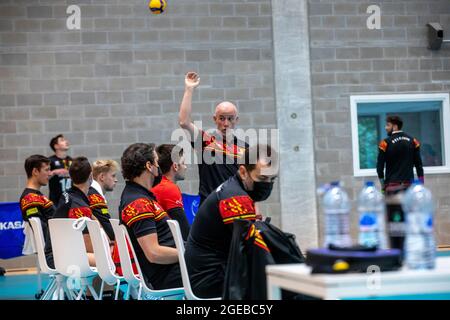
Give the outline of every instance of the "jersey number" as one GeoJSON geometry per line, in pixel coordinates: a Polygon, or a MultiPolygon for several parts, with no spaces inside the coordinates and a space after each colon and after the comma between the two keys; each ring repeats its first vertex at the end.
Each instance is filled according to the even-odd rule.
{"type": "Polygon", "coordinates": [[[61,179],[60,181],[61,187],[63,194],[67,190],[71,188],[71,179],[61,179]]]}

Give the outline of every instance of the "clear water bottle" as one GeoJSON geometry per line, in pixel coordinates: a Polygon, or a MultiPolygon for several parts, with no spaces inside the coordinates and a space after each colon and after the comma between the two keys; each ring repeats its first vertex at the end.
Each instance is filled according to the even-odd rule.
{"type": "Polygon", "coordinates": [[[406,237],[404,246],[406,266],[410,269],[433,269],[435,266],[435,243],[433,229],[433,217],[435,208],[433,198],[431,192],[417,179],[407,190],[402,202],[402,206],[406,216],[406,237]]]}
{"type": "Polygon", "coordinates": [[[368,181],[360,193],[358,199],[359,227],[359,237],[358,241],[360,245],[371,247],[376,247],[379,249],[387,249],[387,240],[385,228],[385,205],[383,195],[376,188],[374,182],[368,181]]]}
{"type": "Polygon", "coordinates": [[[325,193],[323,199],[323,208],[325,216],[325,233],[324,246],[327,247],[331,244],[341,247],[352,246],[352,241],[350,235],[350,228],[349,217],[351,206],[347,193],[339,186],[339,182],[333,182],[325,193]]]}

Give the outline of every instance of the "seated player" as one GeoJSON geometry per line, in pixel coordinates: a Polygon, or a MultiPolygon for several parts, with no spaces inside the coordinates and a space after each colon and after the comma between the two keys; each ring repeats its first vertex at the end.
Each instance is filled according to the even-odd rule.
{"type": "Polygon", "coordinates": [[[20,198],[20,206],[23,220],[28,222],[30,218],[36,217],[40,219],[43,230],[43,234],[45,241],[45,253],[48,266],[54,269],[54,264],[50,238],[48,224],[48,220],[55,214],[55,205],[46,196],[41,193],[40,189],[48,184],[50,175],[50,161],[47,157],[40,155],[32,155],[25,160],[25,169],[27,176],[27,180],[26,187],[20,198]]]}
{"type": "Polygon", "coordinates": [[[121,159],[122,172],[126,182],[121,198],[119,209],[120,222],[126,226],[140,266],[145,278],[145,281],[155,289],[168,289],[182,286],[181,275],[178,262],[178,258],[174,240],[166,220],[170,219],[168,215],[157,202],[155,197],[150,190],[159,174],[158,165],[158,158],[154,144],[135,143],[129,146],[124,152],[121,159]]]}
{"type": "Polygon", "coordinates": [[[111,219],[104,193],[113,191],[117,181],[116,175],[119,168],[119,166],[117,162],[113,160],[98,160],[93,163],[93,181],[88,191],[88,195],[90,206],[92,213],[98,220],[111,242],[115,240],[114,234],[110,220],[111,219]]]}
{"type": "MultiPolygon", "coordinates": [[[[69,218],[76,219],[86,217],[90,219],[94,218],[89,204],[88,193],[89,188],[92,183],[92,168],[87,158],[85,157],[76,157],[73,161],[69,169],[69,174],[72,181],[72,188],[64,193],[63,193],[58,204],[54,218],[69,218]]],[[[85,243],[90,265],[95,267],[95,261],[92,244],[86,227],[83,232],[85,243]]]]}
{"type": "Polygon", "coordinates": [[[245,164],[241,164],[236,174],[223,183],[213,192],[209,195],[199,209],[193,222],[186,246],[185,258],[192,287],[195,294],[203,298],[222,297],[225,276],[233,229],[233,222],[238,219],[244,219],[252,221],[256,221],[255,202],[266,200],[270,196],[277,171],[272,168],[272,160],[276,155],[275,151],[268,145],[257,145],[245,150],[245,164]]]}
{"type": "Polygon", "coordinates": [[[176,184],[176,182],[185,179],[186,168],[187,168],[184,162],[183,151],[182,149],[172,144],[161,144],[156,150],[159,158],[158,163],[163,175],[160,183],[151,189],[158,202],[171,218],[178,221],[184,241],[186,241],[188,236],[190,227],[183,207],[182,194],[180,189],[176,184]]]}

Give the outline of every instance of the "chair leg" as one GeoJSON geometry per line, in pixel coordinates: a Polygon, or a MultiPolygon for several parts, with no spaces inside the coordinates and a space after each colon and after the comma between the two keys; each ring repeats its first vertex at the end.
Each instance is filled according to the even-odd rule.
{"type": "Polygon", "coordinates": [[[120,289],[120,280],[117,280],[115,296],[115,300],[118,300],[118,297],[120,289]]]}
{"type": "Polygon", "coordinates": [[[97,300],[102,300],[103,298],[104,285],[104,281],[102,279],[102,281],[99,294],[99,299],[97,300]]]}
{"type": "Polygon", "coordinates": [[[77,297],[76,296],[76,300],[81,300],[83,293],[84,295],[85,286],[81,286],[81,288],[77,297]]]}
{"type": "Polygon", "coordinates": [[[124,300],[129,300],[131,287],[130,284],[127,283],[127,288],[124,296],[124,300]]]}
{"type": "Polygon", "coordinates": [[[91,286],[93,285],[88,285],[87,288],[91,293],[93,298],[96,300],[101,300],[101,299],[97,294],[95,291],[95,289],[91,286]]]}
{"type": "Polygon", "coordinates": [[[143,287],[141,282],[139,285],[138,296],[138,300],[142,300],[142,291],[143,287]]]}
{"type": "Polygon", "coordinates": [[[51,295],[52,296],[55,289],[55,287],[57,284],[54,278],[53,278],[49,284],[44,292],[45,293],[41,296],[40,300],[50,300],[51,295]]]}

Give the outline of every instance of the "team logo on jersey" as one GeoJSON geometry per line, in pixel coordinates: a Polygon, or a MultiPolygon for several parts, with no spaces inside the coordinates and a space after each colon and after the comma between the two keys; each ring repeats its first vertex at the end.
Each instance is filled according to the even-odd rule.
{"type": "MultiPolygon", "coordinates": [[[[27,209],[34,207],[41,207],[45,209],[49,208],[49,207],[53,206],[53,202],[46,197],[46,196],[33,193],[29,193],[23,197],[20,204],[23,211],[27,211],[27,209]]],[[[36,212],[31,212],[30,210],[30,215],[37,213],[38,210],[38,209],[34,208],[37,210],[36,212]]]]}
{"type": "Polygon", "coordinates": [[[76,208],[73,208],[69,209],[68,216],[68,218],[74,219],[78,219],[83,217],[92,218],[92,212],[90,208],[88,207],[80,207],[76,208]]]}
{"type": "Polygon", "coordinates": [[[99,207],[103,208],[107,206],[105,200],[101,195],[97,194],[92,194],[88,196],[90,204],[91,207],[95,207],[95,208],[99,207]]]}
{"type": "Polygon", "coordinates": [[[58,160],[56,161],[55,162],[55,166],[60,166],[60,162],[58,160]]]}
{"type": "Polygon", "coordinates": [[[229,145],[222,143],[218,141],[217,140],[215,136],[210,136],[209,134],[205,133],[204,132],[203,139],[205,142],[205,148],[203,149],[207,150],[221,153],[231,157],[240,158],[244,155],[245,149],[234,144],[229,145]]]}
{"type": "Polygon", "coordinates": [[[259,230],[256,228],[254,224],[252,224],[245,238],[245,240],[249,240],[250,238],[254,238],[254,244],[266,251],[269,252],[271,252],[270,251],[267,245],[261,235],[259,230]]]}
{"type": "Polygon", "coordinates": [[[386,141],[384,140],[382,140],[379,144],[379,150],[380,148],[383,152],[387,152],[386,151],[388,145],[386,141]]]}
{"type": "Polygon", "coordinates": [[[137,221],[150,218],[156,220],[156,210],[154,205],[151,200],[144,198],[139,198],[131,203],[122,210],[122,219],[127,226],[130,226],[137,221]]]}
{"type": "Polygon", "coordinates": [[[219,204],[219,211],[225,224],[233,223],[234,220],[239,219],[255,220],[256,216],[255,212],[254,203],[252,199],[248,196],[237,196],[222,200],[221,200],[219,204]]]}

